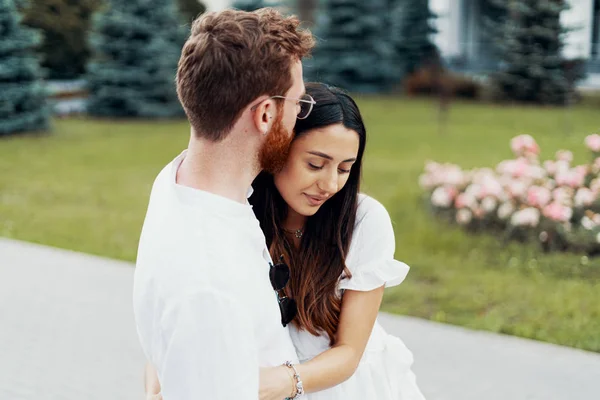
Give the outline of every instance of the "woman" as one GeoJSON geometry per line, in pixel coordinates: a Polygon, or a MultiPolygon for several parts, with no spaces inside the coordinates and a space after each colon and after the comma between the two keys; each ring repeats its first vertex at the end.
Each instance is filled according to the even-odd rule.
{"type": "MultiPolygon", "coordinates": [[[[286,165],[275,177],[262,172],[253,184],[254,192],[250,201],[263,230],[273,259],[282,259],[290,267],[291,275],[285,294],[297,302],[297,316],[289,327],[301,363],[294,366],[301,378],[307,400],[373,399],[382,400],[424,400],[411,370],[412,354],[399,339],[387,334],[376,321],[384,289],[402,282],[408,271],[408,266],[394,259],[395,238],[389,215],[383,206],[374,199],[359,193],[361,166],[366,140],[366,131],[357,105],[345,92],[322,84],[306,84],[306,91],[317,101],[308,118],[297,120],[295,136],[286,165]]],[[[288,366],[261,369],[260,400],[279,400],[295,395],[296,385],[288,366]]],[[[153,372],[147,373],[149,393],[156,393],[160,390],[153,372]]]]}

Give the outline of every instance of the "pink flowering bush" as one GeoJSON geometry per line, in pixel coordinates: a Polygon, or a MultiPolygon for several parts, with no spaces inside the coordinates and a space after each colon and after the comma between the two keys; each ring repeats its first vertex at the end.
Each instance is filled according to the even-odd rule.
{"type": "Polygon", "coordinates": [[[504,238],[525,241],[535,240],[540,243],[544,250],[564,250],[585,252],[589,254],[600,253],[600,135],[594,134],[585,138],[585,144],[592,154],[589,164],[573,165],[573,154],[567,150],[559,150],[553,159],[543,161],[539,159],[540,149],[534,138],[529,135],[516,136],[509,142],[515,158],[500,162],[495,168],[480,168],[465,170],[455,164],[427,162],[418,182],[426,193],[428,203],[436,214],[473,231],[484,230],[503,234],[504,238]]]}

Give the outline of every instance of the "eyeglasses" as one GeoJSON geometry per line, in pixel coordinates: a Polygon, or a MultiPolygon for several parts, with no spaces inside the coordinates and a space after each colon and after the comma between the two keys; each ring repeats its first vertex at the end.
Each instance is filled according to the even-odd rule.
{"type": "MultiPolygon", "coordinates": [[[[281,316],[281,324],[285,327],[294,319],[297,314],[297,305],[294,299],[289,298],[284,295],[279,294],[285,287],[289,281],[290,277],[290,269],[285,263],[281,262],[274,265],[269,262],[270,268],[269,275],[271,284],[277,295],[281,316]]],[[[281,258],[283,261],[283,256],[281,258]]]]}
{"type": "MultiPolygon", "coordinates": [[[[310,114],[312,110],[314,105],[317,104],[315,100],[309,94],[305,94],[299,98],[291,98],[283,96],[272,96],[268,98],[270,99],[277,98],[296,102],[297,112],[297,119],[306,119],[310,114]]],[[[258,107],[258,103],[250,109],[254,111],[258,107]]]]}

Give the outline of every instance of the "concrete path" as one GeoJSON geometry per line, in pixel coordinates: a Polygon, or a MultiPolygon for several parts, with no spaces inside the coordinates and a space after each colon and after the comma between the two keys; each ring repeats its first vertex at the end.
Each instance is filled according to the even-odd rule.
{"type": "Polygon", "coordinates": [[[144,358],[137,339],[132,310],[132,287],[133,269],[130,264],[57,249],[0,239],[0,400],[95,400],[134,400],[143,399],[143,374],[144,358]]]}
{"type": "MultiPolygon", "coordinates": [[[[144,358],[138,343],[132,314],[131,297],[133,269],[131,264],[72,252],[4,239],[0,239],[0,400],[43,400],[143,399],[142,376],[144,358]]],[[[388,331],[402,338],[415,355],[414,369],[420,385],[428,400],[551,400],[600,399],[600,355],[511,337],[473,331],[416,319],[381,314],[380,320],[388,331]]]]}

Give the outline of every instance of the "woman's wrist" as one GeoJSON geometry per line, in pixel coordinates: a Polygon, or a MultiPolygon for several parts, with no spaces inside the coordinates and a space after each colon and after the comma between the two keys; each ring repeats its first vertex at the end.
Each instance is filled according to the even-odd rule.
{"type": "Polygon", "coordinates": [[[292,394],[286,399],[295,399],[304,394],[303,383],[299,374],[295,366],[289,361],[285,361],[284,365],[290,374],[292,381],[292,394]]]}
{"type": "Polygon", "coordinates": [[[285,390],[286,395],[285,399],[289,398],[293,398],[295,397],[297,393],[296,386],[296,382],[295,380],[293,371],[284,364],[280,367],[286,370],[286,375],[287,375],[289,379],[286,391],[285,390]]]}

